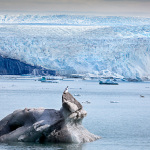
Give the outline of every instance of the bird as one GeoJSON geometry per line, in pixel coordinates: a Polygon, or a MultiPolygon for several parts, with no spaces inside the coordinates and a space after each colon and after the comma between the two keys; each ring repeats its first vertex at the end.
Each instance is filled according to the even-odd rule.
{"type": "Polygon", "coordinates": [[[64,91],[64,93],[68,93],[68,86],[67,86],[64,91]]]}

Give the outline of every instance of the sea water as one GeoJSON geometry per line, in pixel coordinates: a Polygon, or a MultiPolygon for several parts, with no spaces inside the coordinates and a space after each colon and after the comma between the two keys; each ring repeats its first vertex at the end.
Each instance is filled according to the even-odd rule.
{"type": "Polygon", "coordinates": [[[69,92],[73,95],[81,95],[74,97],[83,105],[83,109],[87,111],[87,115],[83,121],[83,125],[91,132],[101,137],[102,138],[94,142],[89,143],[77,144],[65,144],[61,143],[53,144],[17,143],[0,143],[0,150],[43,150],[63,149],[72,150],[139,150],[150,150],[150,82],[139,82],[135,83],[131,82],[119,82],[119,85],[99,85],[98,82],[92,82],[79,80],[69,81],[61,81],[58,83],[42,83],[36,80],[26,80],[4,79],[0,79],[0,120],[9,114],[18,109],[31,108],[41,108],[55,109],[59,110],[62,105],[61,100],[63,92],[66,86],[69,86],[69,92]],[[86,101],[91,102],[86,104],[86,101]],[[141,97],[141,95],[145,97],[141,97]]]}

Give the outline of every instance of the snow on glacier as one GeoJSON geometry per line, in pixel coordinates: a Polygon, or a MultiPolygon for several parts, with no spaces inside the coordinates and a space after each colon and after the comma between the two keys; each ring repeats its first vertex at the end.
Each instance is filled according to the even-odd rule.
{"type": "Polygon", "coordinates": [[[0,15],[0,54],[11,58],[15,58],[33,65],[39,65],[47,68],[54,69],[60,72],[65,71],[65,73],[92,73],[96,71],[108,70],[126,77],[141,77],[150,75],[150,18],[112,17],[96,17],[58,15],[41,16],[35,15],[0,15]]]}

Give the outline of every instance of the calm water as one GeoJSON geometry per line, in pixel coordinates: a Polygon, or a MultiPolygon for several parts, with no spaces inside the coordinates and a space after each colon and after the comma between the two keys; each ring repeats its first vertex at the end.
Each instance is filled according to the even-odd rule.
{"type": "Polygon", "coordinates": [[[119,85],[99,85],[98,82],[91,82],[78,80],[74,81],[60,81],[60,83],[51,84],[49,83],[42,83],[38,81],[30,80],[5,80],[0,79],[0,120],[4,117],[12,112],[17,109],[32,108],[37,108],[41,107],[48,108],[60,109],[61,105],[61,99],[62,93],[66,86],[69,85],[69,92],[74,95],[75,94],[79,94],[82,96],[76,96],[76,99],[81,102],[84,108],[88,113],[87,117],[83,121],[83,125],[91,132],[102,137],[102,138],[96,141],[91,143],[79,144],[45,144],[23,143],[0,143],[0,150],[27,150],[25,149],[38,150],[64,149],[71,150],[89,150],[93,149],[100,150],[150,150],[150,82],[140,83],[119,83],[119,85]],[[88,104],[82,103],[87,100],[92,103],[88,104]],[[110,101],[117,101],[120,103],[110,103],[110,101]],[[140,95],[144,95],[144,98],[140,97],[140,95]]]}

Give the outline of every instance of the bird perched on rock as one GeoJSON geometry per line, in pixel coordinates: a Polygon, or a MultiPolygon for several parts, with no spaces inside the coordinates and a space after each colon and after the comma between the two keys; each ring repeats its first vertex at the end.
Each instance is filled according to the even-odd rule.
{"type": "Polygon", "coordinates": [[[64,91],[64,93],[68,93],[68,86],[67,86],[64,91]]]}

